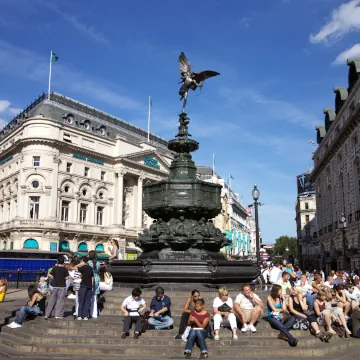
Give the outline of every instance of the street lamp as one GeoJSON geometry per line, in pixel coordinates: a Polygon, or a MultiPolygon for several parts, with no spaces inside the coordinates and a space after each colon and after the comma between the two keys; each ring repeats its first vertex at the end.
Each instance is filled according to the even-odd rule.
{"type": "Polygon", "coordinates": [[[341,226],[340,225],[343,237],[343,252],[344,260],[343,267],[346,271],[347,263],[347,235],[346,237],[347,225],[346,218],[344,214],[345,213],[342,213],[340,222],[341,226]]]}
{"type": "Polygon", "coordinates": [[[287,246],[285,249],[285,258],[288,263],[288,257],[289,249],[287,246]]]}
{"type": "Polygon", "coordinates": [[[260,245],[259,228],[258,209],[258,204],[259,206],[258,200],[260,195],[260,191],[258,189],[256,183],[252,191],[252,196],[254,201],[255,209],[255,216],[256,236],[256,252],[257,262],[260,263],[260,245]]]}

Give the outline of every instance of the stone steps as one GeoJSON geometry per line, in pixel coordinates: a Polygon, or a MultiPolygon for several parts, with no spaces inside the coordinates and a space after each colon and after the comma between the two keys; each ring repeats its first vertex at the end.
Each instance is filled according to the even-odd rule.
{"type": "MultiPolygon", "coordinates": [[[[36,359],[61,358],[81,360],[90,360],[94,359],[109,360],[115,359],[122,360],[148,360],[183,359],[184,343],[180,340],[175,340],[184,302],[189,295],[189,292],[175,292],[172,301],[172,311],[174,315],[175,324],[173,330],[163,331],[152,330],[145,333],[137,340],[133,339],[133,333],[124,340],[120,339],[123,325],[123,316],[120,310],[120,304],[132,290],[115,290],[105,295],[104,309],[99,318],[86,321],[78,321],[69,316],[75,304],[75,300],[67,299],[65,307],[68,315],[65,319],[61,320],[50,319],[46,321],[42,316],[24,323],[22,328],[14,329],[3,327],[0,336],[0,354],[6,354],[11,358],[32,360],[36,359]]],[[[267,321],[260,320],[255,334],[248,332],[244,334],[238,331],[238,340],[233,342],[230,329],[220,329],[220,341],[207,340],[210,357],[215,360],[229,360],[241,358],[255,360],[266,359],[270,360],[290,358],[294,360],[309,360],[315,357],[324,357],[328,360],[350,360],[342,356],[353,352],[353,346],[358,344],[357,339],[346,339],[332,338],[328,344],[322,343],[307,332],[301,331],[292,331],[293,336],[299,339],[299,345],[295,348],[289,347],[287,343],[277,339],[278,332],[272,329],[267,321]]],[[[217,295],[216,290],[208,293],[200,292],[207,303],[212,305],[213,298],[217,295]]],[[[193,359],[199,355],[199,349],[193,348],[193,359]]],[[[151,291],[147,299],[151,299],[155,293],[151,291]]],[[[267,293],[259,295],[265,300],[267,293]]],[[[10,317],[12,312],[6,312],[10,317]]],[[[357,352],[351,360],[356,358],[357,352]]]]}

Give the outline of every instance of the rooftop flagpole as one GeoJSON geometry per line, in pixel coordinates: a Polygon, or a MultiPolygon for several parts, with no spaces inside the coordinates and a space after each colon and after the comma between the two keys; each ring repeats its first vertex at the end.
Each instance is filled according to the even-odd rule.
{"type": "Polygon", "coordinates": [[[48,100],[50,100],[51,83],[52,67],[52,50],[50,53],[50,58],[49,73],[48,90],[48,100]]]}
{"type": "Polygon", "coordinates": [[[152,96],[149,96],[148,109],[148,132],[147,141],[150,142],[150,125],[151,109],[152,104],[151,97],[152,96]]]}

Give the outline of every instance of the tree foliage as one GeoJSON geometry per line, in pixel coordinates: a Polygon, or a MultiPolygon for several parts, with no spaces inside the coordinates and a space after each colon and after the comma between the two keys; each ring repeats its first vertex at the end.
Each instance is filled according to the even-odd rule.
{"type": "Polygon", "coordinates": [[[291,255],[296,259],[298,258],[298,254],[297,239],[294,237],[284,236],[280,236],[280,237],[276,239],[274,247],[274,255],[278,255],[283,257],[291,255]],[[289,252],[286,253],[285,249],[288,248],[289,252]]]}

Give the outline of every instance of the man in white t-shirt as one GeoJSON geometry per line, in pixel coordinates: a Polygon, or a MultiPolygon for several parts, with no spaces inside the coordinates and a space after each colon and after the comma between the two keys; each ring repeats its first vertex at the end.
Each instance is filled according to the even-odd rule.
{"type": "Polygon", "coordinates": [[[278,280],[279,276],[281,272],[280,265],[279,263],[276,263],[273,267],[271,271],[270,270],[269,281],[272,284],[276,284],[276,283],[278,280]]]}
{"type": "Polygon", "coordinates": [[[242,287],[242,292],[238,294],[235,300],[234,307],[235,314],[239,317],[243,324],[241,331],[244,333],[249,330],[255,333],[256,329],[254,325],[258,322],[262,314],[264,303],[258,296],[252,292],[250,284],[244,284],[242,287]]]}
{"type": "Polygon", "coordinates": [[[132,291],[132,295],[127,297],[123,302],[120,308],[123,313],[125,318],[124,320],[123,331],[120,339],[125,339],[129,332],[130,327],[133,322],[137,323],[135,326],[134,339],[138,339],[141,333],[141,318],[140,316],[146,308],[146,304],[143,298],[141,298],[142,291],[138,288],[134,288],[132,291]]]}
{"type": "Polygon", "coordinates": [[[312,286],[308,283],[307,279],[306,274],[302,274],[300,280],[295,283],[295,289],[299,291],[302,295],[302,296],[306,296],[306,294],[311,293],[312,293],[312,286]]]}
{"type": "Polygon", "coordinates": [[[332,276],[328,276],[327,279],[327,280],[328,281],[324,282],[324,286],[326,286],[328,288],[332,289],[334,285],[334,278],[332,276]]]}

